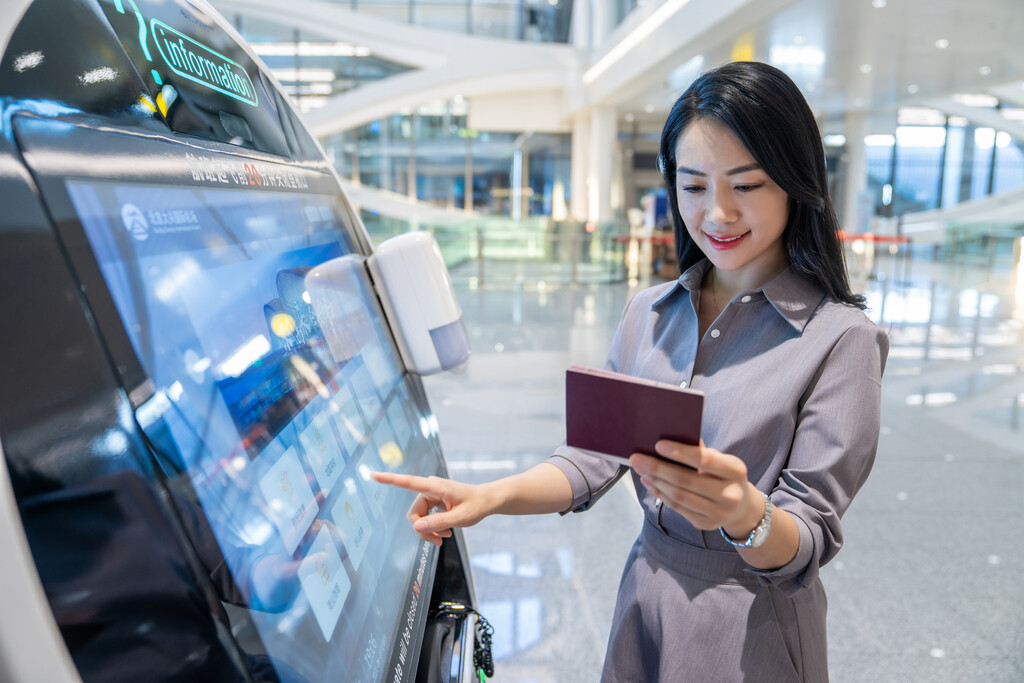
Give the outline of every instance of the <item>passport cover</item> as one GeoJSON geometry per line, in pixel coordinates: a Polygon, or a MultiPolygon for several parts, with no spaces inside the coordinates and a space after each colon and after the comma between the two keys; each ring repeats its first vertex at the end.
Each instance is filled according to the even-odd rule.
{"type": "Polygon", "coordinates": [[[634,451],[656,456],[655,445],[658,440],[666,439],[694,445],[699,444],[704,396],[702,392],[609,371],[573,365],[566,371],[566,417],[567,445],[583,450],[618,463],[628,465],[628,458],[634,451]]]}

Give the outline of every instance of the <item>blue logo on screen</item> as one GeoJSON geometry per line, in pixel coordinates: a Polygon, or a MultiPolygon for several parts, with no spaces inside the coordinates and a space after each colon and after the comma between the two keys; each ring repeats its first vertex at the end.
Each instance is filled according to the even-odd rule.
{"type": "Polygon", "coordinates": [[[145,241],[149,236],[149,226],[145,216],[139,208],[131,204],[124,204],[121,209],[122,220],[125,228],[137,242],[145,241]]]}

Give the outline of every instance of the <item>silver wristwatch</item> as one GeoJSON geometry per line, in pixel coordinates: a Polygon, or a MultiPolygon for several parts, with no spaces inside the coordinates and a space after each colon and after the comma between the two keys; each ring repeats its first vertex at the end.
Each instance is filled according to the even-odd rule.
{"type": "Polygon", "coordinates": [[[765,512],[763,517],[758,525],[743,542],[731,538],[721,526],[719,529],[722,536],[727,542],[736,547],[743,548],[756,548],[762,545],[766,540],[770,532],[773,506],[767,494],[761,492],[765,500],[765,512]]]}

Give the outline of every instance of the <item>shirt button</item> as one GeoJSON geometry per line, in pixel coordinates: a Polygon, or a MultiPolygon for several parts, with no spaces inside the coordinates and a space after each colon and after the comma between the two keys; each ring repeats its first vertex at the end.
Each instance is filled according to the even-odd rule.
{"type": "Polygon", "coordinates": [[[680,388],[686,388],[687,384],[687,380],[686,382],[685,380],[680,383],[680,388]]]}
{"type": "Polygon", "coordinates": [[[660,498],[656,498],[655,502],[655,506],[660,508],[662,505],[662,501],[660,498]]]}
{"type": "Polygon", "coordinates": [[[746,303],[750,301],[752,296],[746,295],[742,297],[741,301],[742,303],[746,303]]]}
{"type": "Polygon", "coordinates": [[[711,329],[710,335],[711,337],[716,339],[720,336],[721,332],[717,329],[713,329],[712,331],[711,329]]]}

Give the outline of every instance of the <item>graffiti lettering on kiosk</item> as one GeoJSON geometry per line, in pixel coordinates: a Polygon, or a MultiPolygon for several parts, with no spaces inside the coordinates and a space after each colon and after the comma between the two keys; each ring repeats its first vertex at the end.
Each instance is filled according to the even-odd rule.
{"type": "Polygon", "coordinates": [[[255,107],[258,106],[258,99],[252,82],[244,68],[228,58],[153,18],[151,22],[151,30],[161,56],[169,68],[176,74],[203,86],[255,107]]]}
{"type": "Polygon", "coordinates": [[[309,185],[307,179],[294,173],[252,163],[231,162],[193,153],[185,153],[185,158],[193,181],[238,186],[252,186],[275,189],[308,189],[309,185]]]}

